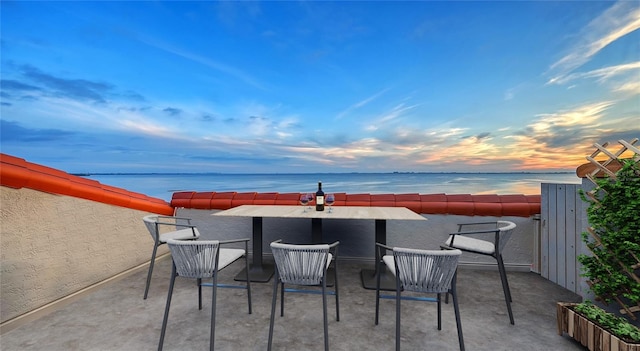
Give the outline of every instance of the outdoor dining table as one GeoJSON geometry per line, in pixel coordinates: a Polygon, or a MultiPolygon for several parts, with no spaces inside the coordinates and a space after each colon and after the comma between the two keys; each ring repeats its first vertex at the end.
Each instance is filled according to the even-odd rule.
{"type": "MultiPolygon", "coordinates": [[[[268,282],[275,271],[272,265],[263,264],[263,218],[307,218],[311,220],[312,243],[322,243],[322,219],[365,220],[375,220],[375,242],[386,244],[386,220],[419,220],[426,221],[426,218],[404,207],[337,206],[333,206],[332,211],[317,211],[313,208],[306,210],[301,206],[275,205],[242,205],[212,214],[216,216],[239,217],[252,217],[253,230],[252,236],[253,258],[250,267],[250,280],[258,282],[268,282]]],[[[367,289],[376,289],[377,264],[371,269],[362,269],[361,276],[363,287],[367,289]]],[[[395,280],[381,271],[381,287],[386,290],[395,290],[395,280]]],[[[379,260],[378,254],[374,243],[373,247],[377,263],[379,260]]],[[[241,280],[245,272],[240,272],[236,278],[241,280]]]]}

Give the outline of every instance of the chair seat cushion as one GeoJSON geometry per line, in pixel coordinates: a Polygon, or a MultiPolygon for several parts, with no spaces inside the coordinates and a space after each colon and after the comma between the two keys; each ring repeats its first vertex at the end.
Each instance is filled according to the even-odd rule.
{"type": "Polygon", "coordinates": [[[394,276],[395,276],[396,272],[395,265],[395,261],[393,255],[386,255],[382,257],[382,259],[385,264],[394,276]]]}
{"type": "Polygon", "coordinates": [[[452,234],[445,242],[447,246],[459,249],[461,250],[473,252],[490,255],[493,255],[495,251],[495,247],[493,243],[483,240],[473,238],[468,236],[462,235],[455,235],[455,240],[453,238],[453,244],[451,244],[452,239],[454,236],[452,234]]]}
{"type": "Polygon", "coordinates": [[[160,235],[159,240],[160,242],[165,243],[170,239],[179,240],[190,240],[199,238],[200,235],[197,228],[191,229],[192,228],[188,228],[175,231],[164,233],[160,235]],[[195,236],[193,235],[195,230],[195,236]]]}
{"type": "Polygon", "coordinates": [[[244,249],[221,248],[219,253],[220,257],[219,258],[218,269],[220,270],[224,268],[232,263],[238,259],[244,256],[245,253],[244,249]]]}

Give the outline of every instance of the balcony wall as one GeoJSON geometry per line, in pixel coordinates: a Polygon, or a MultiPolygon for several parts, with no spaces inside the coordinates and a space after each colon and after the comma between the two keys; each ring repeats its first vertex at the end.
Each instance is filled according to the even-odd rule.
{"type": "MultiPolygon", "coordinates": [[[[416,193],[406,194],[371,194],[365,193],[357,194],[335,193],[335,206],[354,206],[405,207],[419,214],[440,214],[470,216],[503,217],[529,217],[540,214],[541,195],[528,195],[516,194],[502,195],[492,194],[482,195],[460,194],[420,194],[416,193]]],[[[298,205],[299,193],[279,193],[275,192],[267,193],[247,192],[243,193],[231,192],[175,192],[172,197],[171,204],[174,208],[223,210],[242,205],[298,205]]]]}
{"type": "MultiPolygon", "coordinates": [[[[0,221],[0,251],[2,255],[0,294],[3,298],[0,307],[0,324],[52,303],[149,261],[153,242],[141,219],[147,212],[69,196],[62,196],[26,188],[17,189],[1,186],[0,191],[1,214],[0,221]]],[[[140,296],[142,302],[142,290],[140,296]]]]}

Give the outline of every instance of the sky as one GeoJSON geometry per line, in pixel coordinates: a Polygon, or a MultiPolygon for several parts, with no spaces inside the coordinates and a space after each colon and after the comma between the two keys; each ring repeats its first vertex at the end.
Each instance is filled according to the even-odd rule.
{"type": "Polygon", "coordinates": [[[72,173],[129,172],[310,173],[319,172],[515,172],[575,171],[594,150],[593,144],[640,138],[640,2],[636,1],[410,1],[321,1],[209,2],[122,1],[0,2],[1,67],[0,152],[72,173]]]}

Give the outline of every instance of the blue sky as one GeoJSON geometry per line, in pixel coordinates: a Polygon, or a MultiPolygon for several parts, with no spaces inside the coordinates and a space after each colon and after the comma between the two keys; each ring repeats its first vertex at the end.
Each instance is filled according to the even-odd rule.
{"type": "Polygon", "coordinates": [[[640,137],[640,1],[434,2],[430,1],[396,2],[363,1],[347,2],[286,1],[278,2],[173,2],[153,1],[109,2],[1,2],[1,152],[70,172],[221,172],[225,173],[431,171],[540,171],[575,170],[593,150],[592,144],[640,137]]]}

